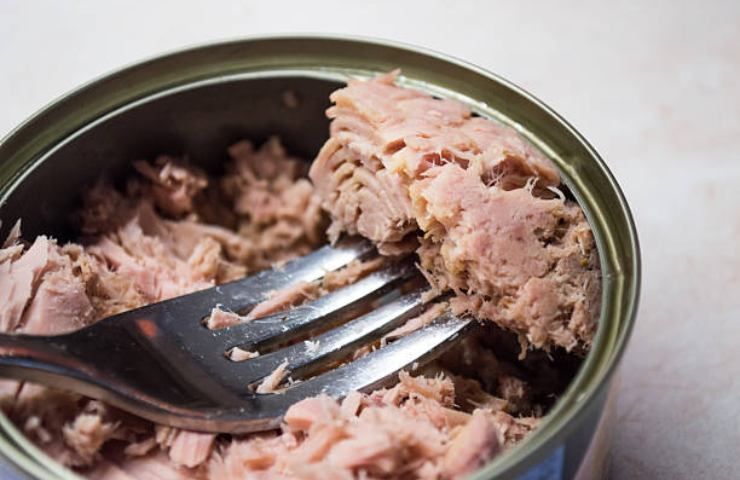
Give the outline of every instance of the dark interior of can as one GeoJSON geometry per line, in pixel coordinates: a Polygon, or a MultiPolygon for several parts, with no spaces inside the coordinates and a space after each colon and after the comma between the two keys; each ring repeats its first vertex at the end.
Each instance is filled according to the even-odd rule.
{"type": "Polygon", "coordinates": [[[186,156],[188,160],[212,173],[218,173],[226,158],[226,148],[237,140],[248,139],[258,144],[274,134],[279,136],[290,153],[311,161],[328,136],[328,122],[324,111],[329,105],[329,94],[341,84],[332,81],[301,77],[223,79],[160,94],[113,112],[77,132],[46,155],[14,189],[1,209],[2,239],[17,219],[21,218],[24,238],[33,238],[39,234],[48,234],[63,240],[75,239],[77,229],[73,213],[79,209],[81,193],[103,175],[117,182],[131,173],[131,161],[138,159],[151,159],[160,154],[186,156]]]}

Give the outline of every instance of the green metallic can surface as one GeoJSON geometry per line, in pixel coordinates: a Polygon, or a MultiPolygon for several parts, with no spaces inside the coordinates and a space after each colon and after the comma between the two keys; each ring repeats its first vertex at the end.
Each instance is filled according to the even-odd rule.
{"type": "MultiPolygon", "coordinates": [[[[0,142],[0,239],[19,216],[23,219],[26,237],[48,232],[64,240],[70,237],[69,218],[82,190],[104,171],[112,177],[122,174],[130,160],[163,152],[188,154],[192,162],[213,170],[228,142],[241,138],[259,139],[278,132],[290,150],[311,159],[326,137],[328,124],[323,112],[328,105],[328,94],[351,76],[365,77],[401,68],[401,84],[464,102],[476,113],[510,125],[547,154],[560,168],[563,178],[588,217],[597,242],[603,274],[602,309],[595,343],[574,380],[538,429],[521,444],[498,457],[471,478],[568,479],[594,478],[602,472],[605,447],[608,441],[609,412],[613,403],[615,370],[626,345],[636,313],[640,279],[639,248],[634,224],[621,190],[597,153],[568,123],[534,97],[497,76],[472,65],[435,53],[387,42],[341,37],[281,37],[252,38],[194,48],[151,59],[103,77],[61,98],[24,123],[0,142]]],[[[79,478],[48,458],[34,446],[4,416],[0,415],[0,452],[6,463],[0,465],[2,478],[79,478]]]]}

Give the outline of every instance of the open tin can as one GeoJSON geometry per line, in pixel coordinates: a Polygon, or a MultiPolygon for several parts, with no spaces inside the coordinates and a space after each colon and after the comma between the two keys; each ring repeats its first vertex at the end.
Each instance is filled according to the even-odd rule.
{"type": "MultiPolygon", "coordinates": [[[[501,78],[482,69],[442,55],[389,42],[341,37],[257,37],[188,49],[139,63],[94,81],[62,97],[28,120],[0,142],[0,239],[4,237],[17,218],[22,218],[26,237],[49,233],[64,241],[72,238],[70,214],[78,205],[80,193],[103,172],[112,177],[123,175],[132,159],[151,157],[159,153],[186,154],[192,163],[211,171],[223,158],[226,144],[245,137],[258,141],[277,133],[291,152],[312,159],[327,136],[328,122],[324,114],[330,93],[351,77],[366,77],[401,68],[400,84],[463,102],[477,114],[512,126],[556,163],[565,182],[585,212],[597,241],[603,275],[602,309],[594,345],[573,381],[537,430],[517,447],[501,455],[471,477],[477,479],[505,478],[538,479],[597,478],[605,473],[616,370],[633,326],[639,292],[640,262],[636,230],[623,194],[599,155],[568,123],[534,97],[501,78]]],[[[45,456],[4,415],[0,414],[1,478],[80,478],[45,456]]]]}

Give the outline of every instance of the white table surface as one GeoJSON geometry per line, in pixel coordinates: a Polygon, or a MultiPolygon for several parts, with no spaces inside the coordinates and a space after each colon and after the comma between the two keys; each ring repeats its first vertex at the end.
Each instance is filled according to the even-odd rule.
{"type": "Polygon", "coordinates": [[[0,0],[0,135],[5,133],[52,99],[82,83],[118,67],[175,48],[220,39],[270,32],[332,32],[384,37],[429,47],[480,64],[531,91],[571,121],[604,156],[623,188],[636,216],[643,251],[644,281],[639,319],[623,365],[614,450],[613,479],[740,478],[740,369],[740,55],[740,1],[684,1],[619,2],[555,1],[530,2],[416,1],[309,1],[290,3],[274,1],[205,2],[57,1],[0,0]]]}

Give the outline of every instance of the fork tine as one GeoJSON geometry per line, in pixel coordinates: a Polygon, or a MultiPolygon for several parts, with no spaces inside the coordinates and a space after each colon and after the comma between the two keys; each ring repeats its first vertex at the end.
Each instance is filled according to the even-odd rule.
{"type": "Polygon", "coordinates": [[[266,299],[270,292],[291,287],[302,282],[310,282],[323,277],[326,273],[346,266],[353,261],[364,258],[374,250],[374,246],[366,240],[358,237],[341,238],[334,246],[325,246],[305,256],[294,259],[282,267],[263,271],[251,276],[213,287],[119,313],[101,320],[99,324],[113,324],[145,318],[156,318],[160,327],[183,341],[192,336],[197,336],[202,344],[199,349],[209,349],[218,343],[219,334],[205,329],[199,320],[210,313],[215,306],[219,305],[224,309],[237,311],[252,306],[266,299]],[[195,321],[186,321],[191,318],[195,321]]]}
{"type": "Polygon", "coordinates": [[[239,311],[252,306],[266,299],[270,292],[288,288],[303,282],[310,282],[322,278],[327,272],[334,271],[346,266],[355,260],[362,259],[375,250],[374,246],[367,240],[357,237],[342,238],[334,245],[327,245],[307,255],[291,260],[281,267],[262,271],[253,275],[238,280],[145,306],[116,315],[116,317],[123,318],[131,316],[140,316],[146,312],[160,310],[165,302],[168,309],[180,317],[193,317],[202,318],[209,313],[214,306],[219,305],[228,310],[239,311]]]}
{"type": "Polygon", "coordinates": [[[249,349],[258,349],[273,340],[288,343],[302,333],[318,324],[322,327],[327,327],[339,320],[350,317],[353,312],[363,311],[372,306],[373,301],[418,273],[416,268],[411,261],[391,264],[347,286],[324,295],[313,301],[289,310],[219,330],[214,331],[213,335],[224,343],[224,350],[237,346],[249,349]]]}
{"type": "Polygon", "coordinates": [[[421,365],[427,360],[437,356],[445,350],[455,344],[455,340],[462,337],[462,333],[473,324],[471,319],[457,317],[446,312],[424,328],[415,331],[363,357],[313,378],[287,387],[284,393],[290,401],[320,394],[324,394],[339,398],[352,391],[369,391],[382,386],[401,370],[410,368],[417,362],[421,365]]]}
{"type": "Polygon", "coordinates": [[[378,308],[368,314],[361,316],[312,339],[310,344],[303,342],[242,362],[225,361],[231,364],[226,368],[220,370],[231,384],[235,378],[242,388],[266,377],[284,362],[288,361],[287,370],[294,374],[304,375],[323,367],[333,360],[344,357],[351,348],[377,340],[380,336],[421,311],[423,305],[422,294],[427,288],[420,288],[378,308]]]}
{"type": "Polygon", "coordinates": [[[220,297],[217,302],[231,310],[240,310],[264,300],[270,292],[287,288],[303,282],[311,282],[322,277],[328,272],[340,269],[355,260],[360,259],[374,250],[374,246],[365,239],[353,237],[344,239],[331,246],[325,246],[309,254],[290,261],[282,267],[261,272],[247,278],[219,286],[215,288],[220,297]]]}

